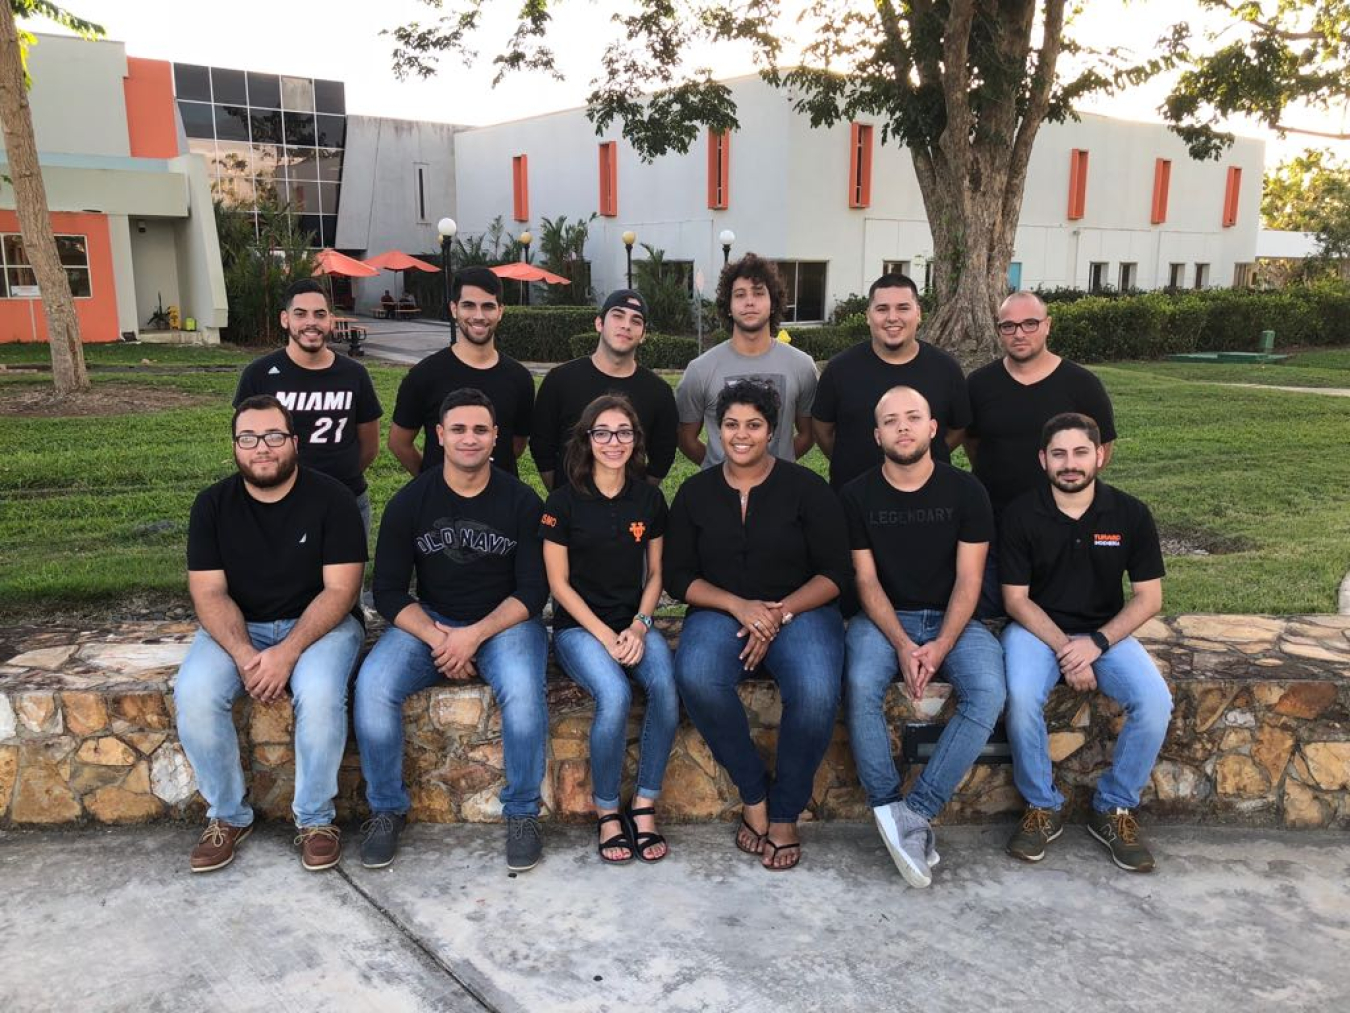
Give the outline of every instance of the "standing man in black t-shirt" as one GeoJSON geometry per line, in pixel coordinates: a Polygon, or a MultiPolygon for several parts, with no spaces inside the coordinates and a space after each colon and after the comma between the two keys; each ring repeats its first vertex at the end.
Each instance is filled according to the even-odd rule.
{"type": "Polygon", "coordinates": [[[883,394],[897,386],[911,387],[923,396],[939,429],[930,449],[935,462],[950,463],[950,450],[960,444],[971,416],[965,378],[959,363],[950,354],[916,337],[921,318],[918,288],[909,277],[898,274],[884,274],[870,286],[867,315],[871,338],[833,357],[822,372],[811,411],[815,441],[830,460],[829,482],[837,492],[854,478],[881,463],[883,455],[875,437],[874,409],[883,394]]]}
{"type": "Polygon", "coordinates": [[[327,343],[333,326],[331,310],[324,289],[310,278],[293,283],[284,294],[280,322],[287,335],[286,347],[256,359],[243,369],[234,398],[234,406],[257,394],[272,394],[288,409],[296,422],[301,464],[339,480],[355,494],[367,534],[370,526],[371,506],[364,473],[378,453],[381,406],[366,368],[349,357],[337,355],[327,343]]]}
{"type": "Polygon", "coordinates": [[[610,293],[594,323],[600,336],[594,353],[557,366],[546,375],[538,391],[529,448],[546,489],[555,489],[555,474],[560,468],[560,457],[583,410],[598,397],[611,393],[625,395],[637,413],[647,445],[647,479],[657,485],[668,474],[676,453],[678,416],[673,388],[651,370],[636,363],[636,353],[644,338],[648,309],[644,298],[636,291],[624,289],[610,293]]]}
{"type": "Polygon", "coordinates": [[[1055,786],[1043,711],[1051,690],[1061,678],[1080,693],[1098,688],[1125,709],[1125,723],[1116,742],[1111,769],[1097,781],[1088,831],[1109,849],[1115,864],[1130,871],[1151,872],[1155,862],[1141,839],[1134,811],[1165,739],[1172,706],[1171,695],[1155,664],[1132,634],[1161,609],[1164,566],[1156,528],[1148,508],[1138,500],[1095,479],[1106,458],[1098,425],[1082,414],[1068,413],[1053,417],[1044,428],[1039,458],[1049,482],[1019,498],[1003,514],[999,548],[1004,600],[1012,620],[1002,634],[1008,682],[1007,726],[1013,755],[1014,782],[1028,805],[1020,827],[1007,844],[1010,854],[1027,861],[1040,861],[1048,844],[1062,833],[1064,797],[1055,786]],[[1121,580],[1128,572],[1133,596],[1125,603],[1121,580]]]}
{"type": "Polygon", "coordinates": [[[900,386],[885,393],[875,408],[875,438],[886,459],[847,485],[841,495],[847,517],[859,597],[864,611],[850,621],[846,636],[845,693],[849,732],[858,772],[882,837],[900,873],[914,887],[928,887],[937,855],[931,821],[940,813],[984,747],[1003,709],[1005,691],[1002,652],[995,637],[973,617],[993,523],[987,495],[973,475],[933,459],[930,449],[939,429],[921,392],[900,386]],[[934,754],[907,798],[902,795],[885,718],[885,697],[898,672],[911,699],[920,700],[929,681],[939,674],[954,687],[959,705],[942,732],[934,754]]]}
{"type": "Polygon", "coordinates": [[[480,389],[492,402],[501,436],[491,451],[491,463],[514,477],[518,475],[517,458],[524,452],[530,432],[535,387],[529,370],[496,347],[495,334],[502,316],[502,281],[488,268],[475,266],[457,272],[452,282],[451,311],[458,325],[459,341],[413,365],[399,386],[388,439],[389,449],[412,477],[441,468],[443,453],[437,438],[441,403],[450,392],[460,389],[480,389]],[[420,429],[424,438],[420,453],[414,442],[420,429]]]}
{"type": "MultiPolygon", "coordinates": [[[[1047,349],[1052,322],[1044,302],[1033,292],[1021,291],[1009,295],[1000,306],[997,319],[998,334],[1005,356],[976,370],[968,377],[971,417],[964,446],[974,472],[989,493],[997,522],[1005,508],[1022,494],[1045,485],[1038,457],[1042,427],[1054,416],[1069,411],[1083,414],[1097,422],[1103,441],[1103,468],[1110,459],[1116,434],[1112,404],[1101,381],[1089,371],[1047,349]]],[[[977,615],[983,619],[1002,615],[996,549],[991,549],[977,615]]]]}
{"type": "Polygon", "coordinates": [[[188,585],[201,626],[177,675],[174,690],[178,733],[208,806],[208,826],[190,855],[192,872],[208,872],[231,863],[237,845],[250,833],[254,814],[247,802],[232,711],[233,700],[246,691],[260,707],[292,694],[296,721],[294,810],[303,867],[314,871],[335,866],[342,854],[333,801],[347,733],[347,685],[364,633],[352,614],[367,557],[366,539],[353,495],[341,483],[309,467],[297,467],[298,441],[292,417],[275,397],[258,395],[245,399],[235,410],[232,430],[237,473],[203,491],[193,504],[188,535],[188,585]]]}
{"type": "Polygon", "coordinates": [[[441,466],[418,475],[393,497],[383,513],[376,554],[373,592],[377,609],[391,624],[363,663],[355,687],[355,724],[371,817],[362,846],[362,864],[374,869],[392,863],[411,800],[403,780],[403,701],[412,694],[446,680],[465,681],[481,674],[493,691],[501,711],[505,782],[499,797],[508,826],[507,862],[513,872],[533,868],[543,851],[538,821],[548,728],[545,691],[548,639],[539,617],[548,592],[538,531],[543,505],[537,493],[516,478],[491,465],[489,457],[499,435],[492,400],[482,392],[465,388],[446,395],[437,434],[445,450],[441,466]],[[408,592],[415,572],[417,598],[408,592]]]}

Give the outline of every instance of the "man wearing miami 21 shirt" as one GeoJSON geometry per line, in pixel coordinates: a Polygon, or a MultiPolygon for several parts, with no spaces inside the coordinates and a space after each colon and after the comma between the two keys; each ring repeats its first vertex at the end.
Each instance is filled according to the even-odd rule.
{"type": "Polygon", "coordinates": [[[251,362],[242,372],[234,400],[235,407],[247,398],[261,393],[275,396],[294,416],[301,464],[339,480],[354,493],[368,537],[372,510],[363,474],[378,453],[381,406],[366,368],[349,357],[336,354],[326,343],[333,325],[328,299],[319,283],[306,278],[291,285],[284,295],[280,321],[287,334],[286,347],[251,362]]]}

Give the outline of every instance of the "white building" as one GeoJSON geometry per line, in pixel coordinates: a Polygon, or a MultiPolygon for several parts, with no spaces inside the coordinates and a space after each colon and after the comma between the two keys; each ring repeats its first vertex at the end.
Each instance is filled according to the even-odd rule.
{"type": "MultiPolygon", "coordinates": [[[[729,228],[736,236],[732,255],[751,250],[781,263],[790,292],[789,320],[823,320],[836,300],[865,289],[888,265],[920,276],[934,249],[912,164],[904,149],[880,143],[880,130],[867,122],[819,130],[791,110],[789,95],[752,76],[730,80],[741,125],[725,143],[705,135],[686,156],[667,155],[645,165],[614,127],[598,138],[582,108],[464,131],[455,134],[457,216],[462,233],[480,232],[499,213],[537,234],[540,218],[602,216],[593,221],[587,250],[595,289],[602,292],[622,285],[625,269],[624,231],[665,252],[668,260],[689,261],[705,276],[705,294],[710,294],[723,257],[718,235],[729,228]]],[[[1220,162],[1194,162],[1166,127],[1085,114],[1081,122],[1044,125],[1034,145],[1009,282],[1012,287],[1144,288],[1225,286],[1245,282],[1255,259],[1264,153],[1261,141],[1240,138],[1220,162]]]]}

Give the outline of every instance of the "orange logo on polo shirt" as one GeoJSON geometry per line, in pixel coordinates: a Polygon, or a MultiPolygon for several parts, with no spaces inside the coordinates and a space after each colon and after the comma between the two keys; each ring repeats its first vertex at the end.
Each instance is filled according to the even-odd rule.
{"type": "Polygon", "coordinates": [[[1119,548],[1122,543],[1122,536],[1117,533],[1097,533],[1093,535],[1094,541],[1094,547],[1108,547],[1119,548]]]}
{"type": "Polygon", "coordinates": [[[645,524],[639,521],[635,521],[629,525],[629,532],[633,535],[635,542],[641,543],[645,530],[645,524]]]}
{"type": "Polygon", "coordinates": [[[546,526],[551,527],[556,527],[557,522],[555,517],[549,514],[545,513],[541,515],[541,523],[546,526]]]}

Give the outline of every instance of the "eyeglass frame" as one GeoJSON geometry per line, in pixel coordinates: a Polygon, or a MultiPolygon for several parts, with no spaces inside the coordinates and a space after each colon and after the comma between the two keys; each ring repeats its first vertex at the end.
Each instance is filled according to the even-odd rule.
{"type": "Polygon", "coordinates": [[[587,431],[588,438],[601,445],[607,445],[615,441],[622,445],[632,444],[636,438],[636,430],[632,428],[624,428],[613,430],[598,428],[594,428],[587,431]],[[623,438],[622,434],[627,434],[627,439],[623,438]]]}
{"type": "Polygon", "coordinates": [[[260,434],[250,431],[245,431],[232,436],[232,443],[240,449],[250,450],[255,449],[261,443],[272,449],[281,448],[287,441],[297,438],[295,433],[276,430],[268,430],[260,434]],[[240,440],[253,439],[252,445],[245,445],[240,440]],[[273,437],[282,437],[274,443],[270,438],[273,437]]]}
{"type": "Polygon", "coordinates": [[[996,322],[996,330],[1001,334],[1012,335],[1020,331],[1024,334],[1033,334],[1049,318],[1027,318],[1019,321],[1009,320],[996,322]]]}

